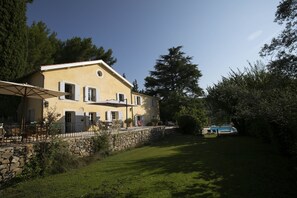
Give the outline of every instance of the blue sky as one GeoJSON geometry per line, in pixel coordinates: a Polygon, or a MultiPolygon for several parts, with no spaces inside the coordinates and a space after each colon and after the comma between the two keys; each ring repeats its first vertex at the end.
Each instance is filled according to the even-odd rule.
{"type": "MultiPolygon", "coordinates": [[[[231,69],[241,69],[248,66],[247,61],[253,63],[261,59],[258,54],[263,44],[268,42],[281,31],[281,26],[273,22],[275,13],[279,0],[151,0],[35,0],[28,8],[27,14],[29,26],[33,21],[44,21],[50,30],[57,32],[59,38],[63,40],[76,36],[83,37],[91,37],[97,46],[102,46],[106,49],[112,48],[114,57],[118,60],[114,67],[120,74],[124,73],[131,83],[135,78],[143,89],[144,79],[154,67],[156,60],[161,55],[167,54],[169,48],[182,45],[185,53],[193,58],[193,63],[197,64],[203,75],[199,81],[199,85],[204,89],[218,82],[222,76],[227,76],[231,69]]],[[[270,60],[266,58],[264,62],[270,60]]]]}

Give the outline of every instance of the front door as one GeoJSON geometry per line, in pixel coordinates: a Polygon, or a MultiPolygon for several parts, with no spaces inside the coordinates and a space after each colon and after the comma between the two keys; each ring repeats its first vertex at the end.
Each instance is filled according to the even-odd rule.
{"type": "Polygon", "coordinates": [[[143,123],[144,117],[140,115],[136,115],[135,118],[135,126],[143,126],[143,123]]]}
{"type": "Polygon", "coordinates": [[[67,133],[74,132],[74,125],[75,127],[74,123],[75,125],[74,120],[75,112],[66,111],[65,114],[65,132],[67,133]]]}

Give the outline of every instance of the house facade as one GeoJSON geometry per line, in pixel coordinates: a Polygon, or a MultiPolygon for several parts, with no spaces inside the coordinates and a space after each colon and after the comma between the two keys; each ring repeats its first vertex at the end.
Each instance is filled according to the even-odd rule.
{"type": "Polygon", "coordinates": [[[26,80],[30,84],[42,87],[48,89],[60,91],[68,93],[68,95],[46,99],[42,101],[33,99],[28,100],[26,106],[26,121],[29,122],[39,121],[46,117],[49,112],[54,112],[58,117],[58,122],[63,133],[71,132],[86,131],[91,125],[95,125],[99,121],[103,123],[110,123],[116,120],[122,122],[124,128],[124,121],[128,118],[132,118],[134,126],[146,125],[152,118],[159,118],[159,111],[158,98],[138,93],[132,92],[133,85],[119,74],[102,60],[96,60],[94,61],[89,61],[73,63],[52,65],[41,66],[40,71],[30,75],[26,80]]]}

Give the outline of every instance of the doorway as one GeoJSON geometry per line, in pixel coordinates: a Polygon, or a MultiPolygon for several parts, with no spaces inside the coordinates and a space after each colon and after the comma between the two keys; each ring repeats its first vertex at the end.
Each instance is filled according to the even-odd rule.
{"type": "Polygon", "coordinates": [[[67,133],[74,132],[75,130],[75,112],[71,111],[66,111],[65,114],[65,133],[67,133]]]}

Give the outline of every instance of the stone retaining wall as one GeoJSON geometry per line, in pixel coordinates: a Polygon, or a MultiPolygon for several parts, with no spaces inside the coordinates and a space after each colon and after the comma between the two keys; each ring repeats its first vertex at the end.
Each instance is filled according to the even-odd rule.
{"type": "MultiPolygon", "coordinates": [[[[110,148],[112,152],[122,151],[128,149],[144,145],[154,141],[156,141],[166,136],[175,132],[175,128],[165,128],[163,125],[158,127],[152,127],[133,129],[129,129],[128,131],[124,131],[114,132],[109,134],[109,140],[110,148]]],[[[0,147],[0,188],[3,183],[8,181],[16,176],[16,175],[21,173],[25,164],[28,163],[34,154],[34,149],[33,144],[27,144],[23,145],[17,145],[6,147],[0,147]]],[[[94,153],[93,149],[93,145],[92,136],[84,136],[78,137],[65,138],[64,141],[67,141],[69,145],[69,151],[75,155],[82,157],[89,156],[94,153]]]]}
{"type": "Polygon", "coordinates": [[[34,154],[33,144],[28,144],[26,145],[16,145],[8,147],[0,147],[0,186],[1,188],[1,183],[3,183],[15,177],[16,175],[21,173],[26,162],[27,164],[34,154]]]}

